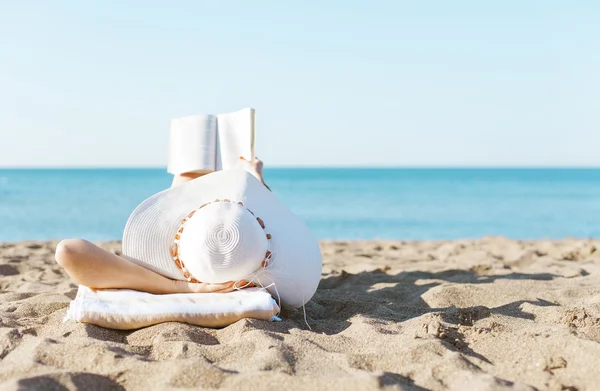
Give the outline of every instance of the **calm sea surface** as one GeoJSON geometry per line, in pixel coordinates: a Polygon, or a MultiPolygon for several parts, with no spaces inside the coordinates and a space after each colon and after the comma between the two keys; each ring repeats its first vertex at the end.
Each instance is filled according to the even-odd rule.
{"type": "MultiPolygon", "coordinates": [[[[486,235],[500,235],[517,238],[600,237],[600,170],[590,169],[269,169],[265,174],[267,182],[278,196],[298,215],[303,218],[319,238],[345,239],[372,238],[415,239],[447,239],[480,237],[486,235]]],[[[94,169],[90,170],[0,170],[0,241],[78,237],[94,240],[120,239],[128,214],[144,199],[170,185],[170,176],[162,169],[94,169]]]]}

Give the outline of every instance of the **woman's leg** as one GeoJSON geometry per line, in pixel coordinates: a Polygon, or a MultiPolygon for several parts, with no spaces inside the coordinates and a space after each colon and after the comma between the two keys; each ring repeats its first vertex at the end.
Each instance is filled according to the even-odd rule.
{"type": "Polygon", "coordinates": [[[233,282],[220,284],[198,283],[190,283],[186,281],[172,280],[131,262],[124,258],[101,248],[90,242],[80,239],[70,239],[59,242],[56,251],[56,262],[62,266],[73,280],[79,284],[98,289],[118,288],[138,290],[156,294],[177,293],[229,292],[233,290],[233,282]]]}

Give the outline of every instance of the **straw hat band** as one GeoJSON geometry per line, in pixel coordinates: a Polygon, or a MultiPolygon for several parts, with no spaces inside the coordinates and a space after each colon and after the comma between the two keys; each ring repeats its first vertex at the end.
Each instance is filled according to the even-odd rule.
{"type": "Polygon", "coordinates": [[[174,237],[171,253],[175,264],[187,281],[194,283],[201,282],[203,278],[189,270],[184,261],[186,248],[193,248],[187,251],[195,257],[192,261],[195,267],[198,263],[210,264],[211,274],[221,274],[230,269],[235,269],[244,264],[248,264],[249,259],[254,259],[257,267],[251,272],[268,267],[272,254],[270,242],[272,235],[266,231],[265,222],[260,218],[255,216],[253,211],[244,206],[243,202],[238,202],[227,199],[222,200],[218,199],[203,204],[184,217],[174,237]],[[224,220],[220,219],[214,220],[215,214],[229,216],[224,220]],[[198,244],[203,249],[199,260],[198,255],[198,244]],[[201,213],[204,208],[213,209],[208,213],[201,213]],[[265,246],[255,246],[258,243],[266,241],[265,246]],[[185,228],[190,225],[194,225],[192,230],[185,228]],[[190,235],[186,235],[190,231],[195,231],[190,235]],[[256,250],[262,251],[257,255],[256,250]]]}

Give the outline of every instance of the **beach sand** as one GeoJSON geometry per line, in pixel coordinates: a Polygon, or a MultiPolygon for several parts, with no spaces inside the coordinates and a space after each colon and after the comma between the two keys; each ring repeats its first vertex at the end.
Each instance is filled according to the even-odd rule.
{"type": "MultiPolygon", "coordinates": [[[[351,390],[385,389],[418,390],[426,389],[485,390],[517,389],[592,390],[600,388],[600,240],[514,241],[502,238],[485,238],[478,240],[439,242],[369,241],[323,242],[324,264],[322,280],[314,299],[306,306],[308,329],[301,310],[283,312],[283,322],[243,320],[223,329],[208,329],[170,322],[134,331],[114,331],[87,324],[63,323],[66,308],[78,289],[52,259],[56,242],[0,243],[0,390],[128,389],[133,390],[182,389],[188,388],[249,390],[326,389],[351,390]]],[[[119,242],[101,243],[104,248],[119,251],[119,242]]]]}

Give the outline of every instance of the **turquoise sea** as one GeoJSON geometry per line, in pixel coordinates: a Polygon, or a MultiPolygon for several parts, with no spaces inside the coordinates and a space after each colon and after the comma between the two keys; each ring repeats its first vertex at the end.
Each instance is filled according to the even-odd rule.
{"type": "MultiPolygon", "coordinates": [[[[394,239],[454,239],[497,235],[525,239],[574,237],[600,237],[600,169],[295,169],[266,169],[266,180],[276,194],[298,215],[306,221],[318,238],[343,239],[389,238],[394,239]]],[[[169,186],[171,178],[163,169],[87,169],[65,170],[0,170],[0,241],[39,240],[79,237],[95,240],[120,239],[122,230],[130,212],[145,198],[169,186]]]]}

